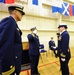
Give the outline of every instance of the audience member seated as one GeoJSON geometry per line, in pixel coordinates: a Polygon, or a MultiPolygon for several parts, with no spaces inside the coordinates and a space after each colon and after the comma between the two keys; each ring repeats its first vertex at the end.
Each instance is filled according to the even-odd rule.
{"type": "Polygon", "coordinates": [[[56,58],[57,56],[56,50],[59,48],[57,48],[53,39],[53,37],[51,37],[51,40],[49,42],[49,49],[53,51],[55,55],[56,58]]]}

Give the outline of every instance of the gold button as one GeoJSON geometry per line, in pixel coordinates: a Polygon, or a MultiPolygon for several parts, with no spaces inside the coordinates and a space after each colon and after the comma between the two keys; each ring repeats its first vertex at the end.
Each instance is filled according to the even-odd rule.
{"type": "Polygon", "coordinates": [[[10,66],[11,69],[13,66],[10,66]]]}
{"type": "Polygon", "coordinates": [[[69,53],[69,50],[68,51],[69,53]]]}
{"type": "Polygon", "coordinates": [[[17,57],[18,56],[14,57],[17,58],[17,57]]]}

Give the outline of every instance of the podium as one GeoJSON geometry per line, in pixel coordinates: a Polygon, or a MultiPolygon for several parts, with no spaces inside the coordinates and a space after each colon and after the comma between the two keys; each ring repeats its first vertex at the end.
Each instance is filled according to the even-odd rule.
{"type": "Polygon", "coordinates": [[[22,42],[23,49],[22,52],[22,65],[27,64],[31,63],[30,62],[28,51],[29,51],[29,42],[22,42]]]}

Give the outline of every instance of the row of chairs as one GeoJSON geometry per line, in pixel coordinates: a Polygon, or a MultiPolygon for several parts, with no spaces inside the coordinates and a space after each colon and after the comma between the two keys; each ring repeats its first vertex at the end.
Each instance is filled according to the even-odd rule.
{"type": "MultiPolygon", "coordinates": [[[[42,58],[41,54],[43,53],[44,54],[45,53],[47,58],[48,54],[47,56],[47,50],[44,49],[44,44],[40,44],[40,51],[39,49],[40,53],[41,60],[42,58]]],[[[51,50],[52,54],[53,57],[54,53],[49,47],[49,50],[51,50]]]]}
{"type": "Polygon", "coordinates": [[[47,50],[44,49],[44,44],[40,44],[40,51],[39,49],[40,53],[46,53],[46,57],[47,55],[47,50]]]}

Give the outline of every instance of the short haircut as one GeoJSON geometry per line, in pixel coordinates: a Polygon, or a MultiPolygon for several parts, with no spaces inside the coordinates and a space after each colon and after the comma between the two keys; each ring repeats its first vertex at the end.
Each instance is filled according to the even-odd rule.
{"type": "Polygon", "coordinates": [[[50,38],[53,39],[53,37],[50,38]]]}
{"type": "Polygon", "coordinates": [[[11,13],[15,10],[13,9],[11,9],[10,11],[9,9],[9,14],[13,14],[11,13]]]}

